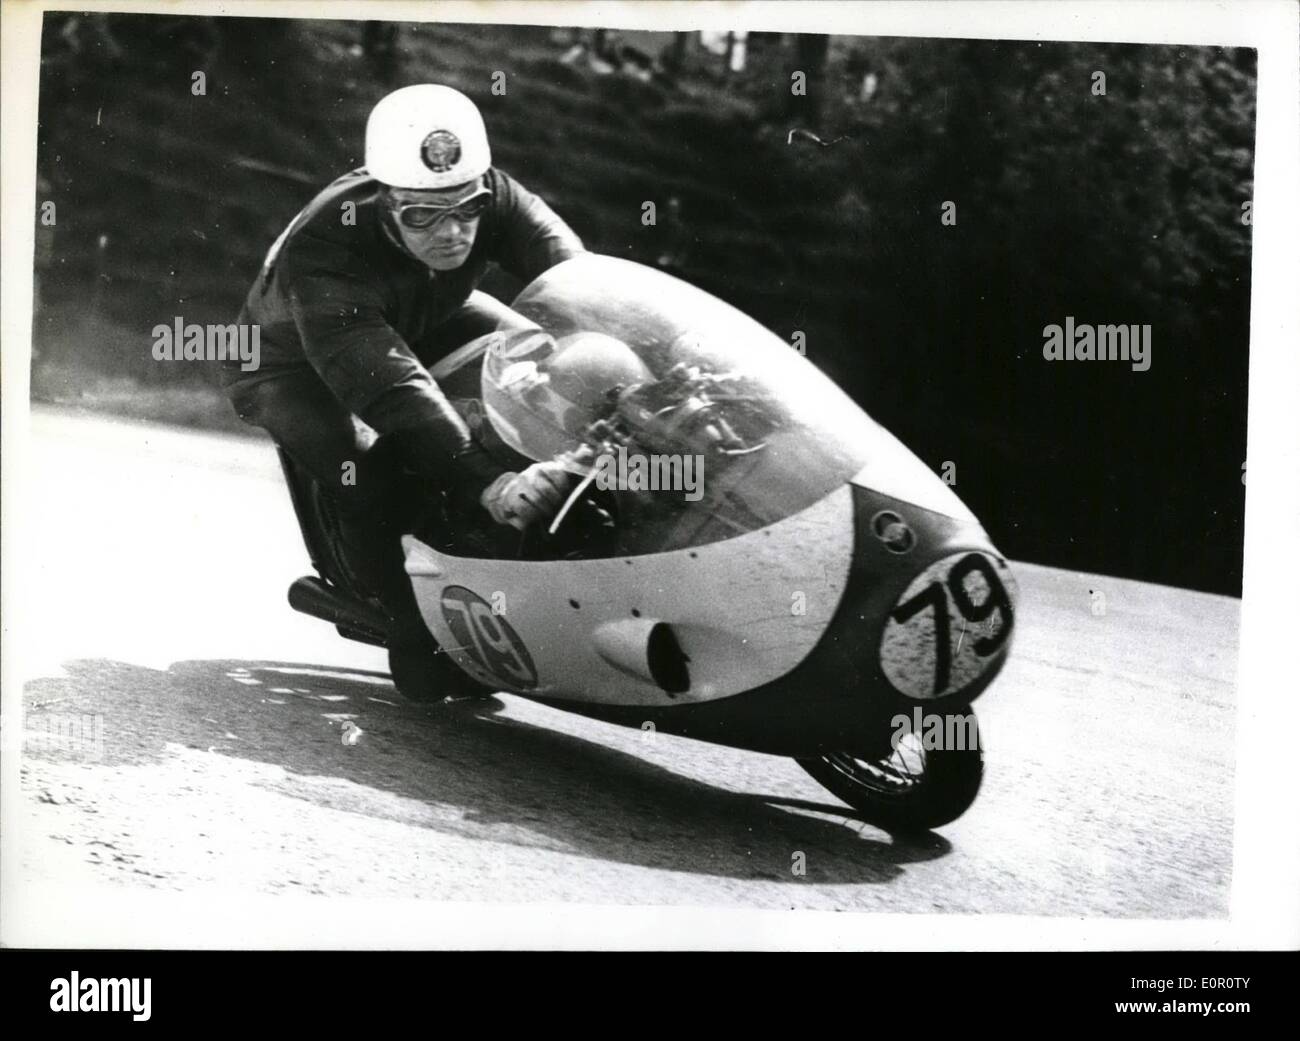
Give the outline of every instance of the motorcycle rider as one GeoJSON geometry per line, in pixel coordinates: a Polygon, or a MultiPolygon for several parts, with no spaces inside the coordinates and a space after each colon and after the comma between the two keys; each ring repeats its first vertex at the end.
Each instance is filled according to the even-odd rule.
{"type": "Polygon", "coordinates": [[[337,496],[344,561],[359,583],[378,598],[390,618],[389,664],[399,692],[420,699],[436,694],[439,678],[454,674],[418,614],[391,513],[406,470],[465,510],[485,509],[493,521],[520,529],[549,516],[560,506],[572,478],[556,462],[535,463],[519,473],[507,472],[471,440],[469,429],[429,374],[428,365],[479,334],[523,322],[513,311],[475,288],[492,261],[526,282],[585,249],[575,233],[541,200],[493,165],[483,117],[468,97],[444,85],[424,84],[401,88],[379,101],[366,123],[365,166],[340,177],[309,202],[273,244],[241,311],[239,323],[260,326],[261,366],[251,373],[224,363],[221,382],[241,419],[264,428],[294,461],[337,496]],[[394,451],[374,451],[376,435],[394,451]]]}

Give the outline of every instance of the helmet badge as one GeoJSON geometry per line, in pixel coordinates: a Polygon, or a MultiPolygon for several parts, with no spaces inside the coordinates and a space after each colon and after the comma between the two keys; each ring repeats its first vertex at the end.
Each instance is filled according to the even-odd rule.
{"type": "Polygon", "coordinates": [[[425,166],[435,173],[443,173],[449,171],[460,160],[462,151],[460,142],[456,135],[446,130],[435,130],[426,136],[421,145],[421,158],[425,166]]]}

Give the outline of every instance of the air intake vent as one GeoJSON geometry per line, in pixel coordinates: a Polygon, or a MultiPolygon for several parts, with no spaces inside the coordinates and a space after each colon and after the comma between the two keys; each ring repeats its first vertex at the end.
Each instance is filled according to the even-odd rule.
{"type": "Polygon", "coordinates": [[[690,689],[690,678],[687,663],[689,659],[682,650],[671,625],[661,622],[652,626],[647,643],[647,656],[649,669],[654,682],[670,695],[682,693],[690,689]]]}

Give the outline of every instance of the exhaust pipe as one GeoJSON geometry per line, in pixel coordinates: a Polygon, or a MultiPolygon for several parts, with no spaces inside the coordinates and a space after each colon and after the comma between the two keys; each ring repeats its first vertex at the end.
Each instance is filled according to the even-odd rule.
{"type": "Polygon", "coordinates": [[[315,576],[303,576],[294,581],[288,589],[288,601],[292,609],[334,624],[346,636],[379,646],[386,646],[387,623],[382,615],[365,604],[360,603],[315,576]]]}

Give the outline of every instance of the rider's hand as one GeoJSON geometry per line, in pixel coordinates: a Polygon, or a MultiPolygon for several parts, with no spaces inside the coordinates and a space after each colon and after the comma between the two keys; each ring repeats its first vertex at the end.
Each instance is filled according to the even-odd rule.
{"type": "Polygon", "coordinates": [[[573,482],[573,476],[559,462],[549,461],[533,464],[520,473],[507,472],[499,476],[482,494],[480,501],[490,514],[495,522],[523,530],[531,524],[554,515],[560,508],[573,482]]]}

